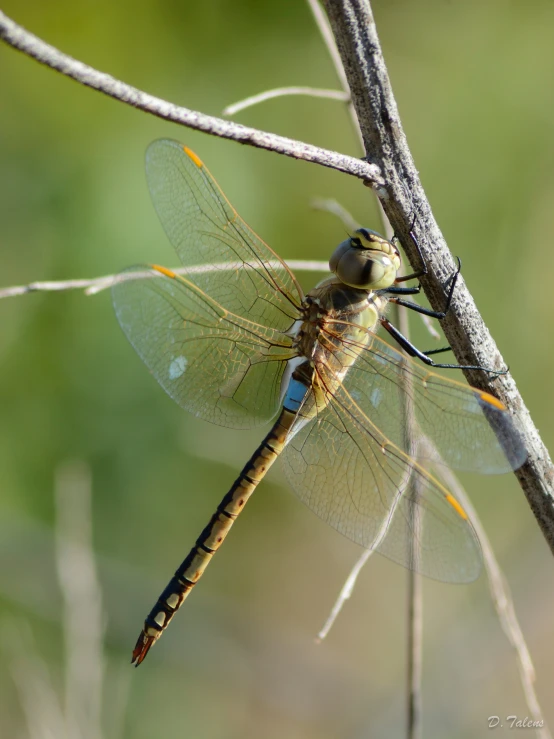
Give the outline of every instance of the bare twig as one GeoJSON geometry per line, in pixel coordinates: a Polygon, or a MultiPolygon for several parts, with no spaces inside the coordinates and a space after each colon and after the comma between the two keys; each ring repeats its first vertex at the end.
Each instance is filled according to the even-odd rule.
{"type": "Polygon", "coordinates": [[[0,11],[0,39],[42,63],[81,83],[127,104],[164,119],[207,133],[321,165],[356,176],[377,186],[384,186],[378,167],[361,160],[294,140],[207,115],[203,113],[178,106],[144,92],[72,58],[25,30],[0,11]]]}
{"type": "MultiPolygon", "coordinates": [[[[413,570],[408,570],[407,612],[407,658],[406,681],[407,705],[407,739],[417,739],[422,736],[422,686],[423,638],[423,602],[421,577],[413,570]]],[[[413,537],[411,546],[417,546],[417,538],[413,537]]]]}
{"type": "MultiPolygon", "coordinates": [[[[409,486],[409,509],[411,538],[408,544],[411,550],[411,560],[414,565],[408,572],[407,605],[407,662],[406,677],[407,709],[407,739],[419,739],[422,734],[422,684],[423,599],[421,578],[416,571],[415,565],[421,556],[419,549],[421,545],[422,511],[416,502],[421,493],[421,481],[419,477],[412,475],[409,486]]],[[[411,374],[407,372],[400,378],[405,391],[402,395],[402,410],[404,418],[404,437],[405,447],[413,458],[417,459],[421,431],[415,418],[413,384],[411,374]]],[[[409,326],[408,311],[404,306],[396,305],[396,312],[400,332],[409,340],[409,326]]]]}
{"type": "Polygon", "coordinates": [[[337,46],[335,42],[330,24],[318,0],[306,0],[311,11],[323,41],[327,49],[336,72],[342,91],[328,90],[321,90],[317,88],[305,87],[285,87],[262,92],[225,108],[222,114],[231,116],[244,109],[278,96],[295,95],[307,95],[313,97],[324,97],[338,100],[348,104],[348,109],[355,132],[360,142],[361,149],[363,150],[363,141],[356,113],[351,101],[348,83],[337,46]]]}
{"type": "Polygon", "coordinates": [[[375,551],[374,549],[365,549],[352,568],[323,626],[318,633],[315,641],[319,643],[324,640],[333,626],[337,618],[346,602],[351,596],[362,568],[375,551]]]}
{"type": "Polygon", "coordinates": [[[349,86],[340,55],[334,39],[333,32],[328,19],[323,10],[318,0],[307,0],[307,2],[324,43],[327,49],[336,72],[342,89],[346,92],[349,92],[349,86]]]}
{"type": "Polygon", "coordinates": [[[310,87],[292,86],[287,87],[271,89],[249,97],[243,100],[228,106],[223,110],[222,114],[226,116],[231,116],[250,107],[274,98],[286,96],[306,96],[318,98],[324,98],[348,102],[350,98],[348,93],[339,90],[323,89],[310,87]]]}
{"type": "Polygon", "coordinates": [[[319,0],[307,0],[308,5],[312,13],[320,34],[329,54],[342,89],[347,96],[348,104],[348,110],[355,133],[360,143],[360,147],[363,152],[364,144],[358,119],[351,98],[349,84],[333,34],[331,26],[320,4],[319,0]]]}
{"type": "MultiPolygon", "coordinates": [[[[115,282],[122,279],[122,274],[114,274],[95,278],[60,281],[43,281],[30,283],[25,285],[0,288],[0,299],[19,296],[35,292],[57,292],[83,289],[86,295],[94,295],[104,290],[112,287],[115,282]]],[[[301,271],[327,272],[329,269],[328,262],[305,260],[287,260],[287,264],[292,270],[301,271]]],[[[220,270],[224,268],[233,269],[233,264],[227,263],[220,265],[201,265],[186,268],[180,267],[171,270],[178,274],[193,273],[200,273],[216,268],[220,270]]],[[[126,272],[125,275],[130,279],[136,279],[139,273],[126,272]]],[[[151,276],[150,272],[144,271],[141,276],[147,278],[151,276]]],[[[241,268],[247,269],[247,266],[241,263],[241,268]]]]}
{"type": "Polygon", "coordinates": [[[364,551],[353,567],[331,610],[330,614],[318,634],[316,640],[318,644],[326,637],[347,600],[351,597],[352,593],[361,570],[368,560],[377,550],[386,537],[392,520],[397,507],[405,493],[410,483],[412,475],[411,470],[407,468],[395,494],[394,498],[390,504],[387,516],[383,520],[372,543],[372,548],[364,551]]]}
{"type": "MultiPolygon", "coordinates": [[[[366,152],[371,160],[379,164],[387,182],[388,199],[382,199],[382,204],[395,232],[400,237],[412,265],[416,269],[420,267],[417,249],[408,235],[414,229],[429,273],[420,279],[431,306],[440,311],[445,301],[445,286],[455,269],[455,263],[434,218],[409,150],[391,88],[370,6],[368,0],[324,0],[347,76],[353,101],[361,126],[366,152]]],[[[548,453],[510,374],[493,377],[482,371],[467,371],[466,375],[472,386],[491,392],[505,404],[513,415],[528,455],[527,462],[515,473],[550,548],[554,553],[554,504],[553,491],[554,469],[548,453]]],[[[459,363],[502,369],[506,366],[462,278],[458,281],[449,316],[442,322],[442,327],[459,363]]]]}
{"type": "Polygon", "coordinates": [[[104,622],[92,543],[90,500],[90,470],[83,462],[63,465],[57,472],[56,485],[57,522],[56,535],[57,566],[60,586],[64,601],[64,633],[66,649],[65,682],[65,701],[62,707],[49,670],[34,645],[30,628],[22,618],[4,627],[4,631],[10,638],[4,640],[4,648],[11,656],[11,671],[26,718],[28,735],[33,739],[43,739],[47,737],[70,737],[74,739],[102,739],[101,717],[104,668],[103,651],[104,622]]]}
{"type": "Polygon", "coordinates": [[[91,484],[89,468],[82,462],[66,463],[57,472],[56,481],[57,537],[57,561],[58,577],[64,600],[64,633],[66,645],[66,690],[65,713],[68,736],[78,739],[101,739],[102,688],[104,668],[103,661],[103,644],[104,629],[101,590],[98,582],[92,543],[91,516],[91,484]]]}

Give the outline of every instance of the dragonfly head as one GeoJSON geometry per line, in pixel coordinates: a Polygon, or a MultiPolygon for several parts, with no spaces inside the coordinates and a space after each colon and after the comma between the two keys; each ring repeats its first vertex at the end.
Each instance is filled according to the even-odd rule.
{"type": "Polygon", "coordinates": [[[399,251],[396,245],[387,240],[374,231],[364,228],[359,228],[336,248],[331,257],[329,263],[330,268],[343,283],[352,287],[371,290],[383,289],[391,286],[395,281],[401,260],[399,251]]]}

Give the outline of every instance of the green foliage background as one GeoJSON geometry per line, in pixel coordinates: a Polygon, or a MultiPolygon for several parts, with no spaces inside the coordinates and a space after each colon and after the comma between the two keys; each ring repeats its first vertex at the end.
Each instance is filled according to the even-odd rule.
{"type": "MultiPolygon", "coordinates": [[[[406,573],[378,556],[372,559],[329,639],[318,647],[313,640],[359,550],[328,528],[293,498],[278,469],[264,482],[205,578],[139,671],[126,667],[143,618],[260,438],[260,432],[235,432],[212,427],[184,414],[158,387],[125,340],[114,317],[108,292],[92,298],[66,293],[29,296],[0,301],[0,652],[0,734],[7,737],[28,736],[10,648],[19,624],[33,635],[26,656],[41,655],[60,697],[63,689],[64,642],[61,597],[54,564],[54,474],[66,460],[84,459],[92,469],[94,538],[107,618],[104,728],[106,737],[154,737],[316,739],[401,736],[405,722],[406,573]]],[[[548,286],[554,265],[553,97],[552,92],[554,5],[548,0],[530,2],[377,1],[374,11],[404,126],[432,206],[453,252],[463,259],[464,276],[511,369],[547,445],[553,446],[554,294],[548,286]]],[[[143,173],[143,151],[154,137],[174,136],[199,153],[241,214],[283,257],[325,259],[343,235],[342,225],[308,207],[312,197],[335,197],[366,225],[380,229],[369,191],[344,175],[162,123],[77,84],[0,45],[0,286],[103,275],[146,259],[174,267],[176,260],[151,207],[143,173]]],[[[336,86],[334,71],[303,2],[238,0],[108,2],[5,0],[4,11],[39,36],[82,61],[168,100],[218,116],[225,105],[264,89],[286,85],[336,86]]],[[[514,656],[494,616],[484,576],[472,586],[424,585],[424,669],[425,737],[485,737],[488,716],[527,715],[514,656]]],[[[538,691],[550,723],[554,725],[553,572],[551,556],[514,478],[464,478],[506,573],[538,673],[538,691]]],[[[338,102],[300,98],[274,100],[238,116],[241,122],[358,156],[347,113],[338,102]]],[[[414,323],[417,342],[427,349],[431,340],[414,323]]],[[[319,276],[303,275],[308,288],[319,276]]]]}

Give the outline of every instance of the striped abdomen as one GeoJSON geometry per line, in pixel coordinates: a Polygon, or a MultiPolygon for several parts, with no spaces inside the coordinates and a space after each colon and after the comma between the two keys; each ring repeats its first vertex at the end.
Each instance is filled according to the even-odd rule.
{"type": "Polygon", "coordinates": [[[285,446],[287,434],[297,415],[293,411],[283,408],[277,421],[244,468],[232,487],[222,500],[210,521],[198,538],[193,548],[182,563],[147,617],[142,631],[133,651],[132,662],[136,667],[143,661],[152,645],[160,636],[172,618],[201,576],[215,553],[219,548],[239,514],[261,480],[285,446]]]}

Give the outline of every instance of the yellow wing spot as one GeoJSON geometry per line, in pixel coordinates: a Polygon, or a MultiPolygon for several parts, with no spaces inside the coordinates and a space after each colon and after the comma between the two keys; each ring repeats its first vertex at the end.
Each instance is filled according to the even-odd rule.
{"type": "Polygon", "coordinates": [[[202,161],[192,150],[185,146],[183,148],[184,151],[187,155],[199,169],[204,167],[204,165],[202,161]]]}
{"type": "Polygon", "coordinates": [[[468,516],[458,501],[456,500],[452,494],[448,493],[446,496],[446,499],[456,511],[462,519],[467,520],[468,516]]]}
{"type": "Polygon", "coordinates": [[[166,276],[170,278],[174,279],[178,276],[174,272],[164,267],[155,264],[151,264],[153,265],[150,265],[153,270],[157,271],[166,276]]]}
{"type": "Polygon", "coordinates": [[[499,400],[490,394],[486,392],[481,392],[480,397],[481,401],[487,403],[500,410],[506,410],[505,405],[499,400]]]}

